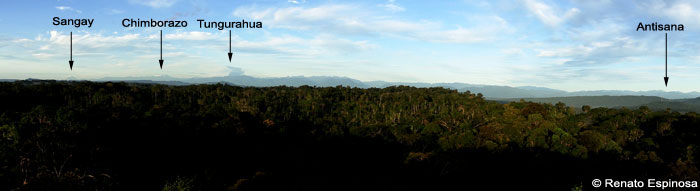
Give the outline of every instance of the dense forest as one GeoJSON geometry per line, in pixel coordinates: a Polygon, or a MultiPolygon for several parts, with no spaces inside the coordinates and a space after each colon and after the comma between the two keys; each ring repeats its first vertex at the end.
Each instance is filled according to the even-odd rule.
{"type": "Polygon", "coordinates": [[[468,190],[478,188],[530,190],[585,190],[594,178],[698,180],[700,116],[694,112],[654,111],[644,106],[637,109],[575,108],[561,104],[542,104],[523,101],[504,103],[485,100],[482,95],[441,88],[418,88],[402,86],[382,88],[316,87],[274,87],[264,88],[229,86],[225,84],[177,86],[119,83],[36,81],[0,82],[0,190],[454,190],[468,190]]]}
{"type": "Polygon", "coordinates": [[[569,106],[580,108],[585,105],[593,107],[622,108],[624,107],[629,108],[638,108],[642,106],[645,106],[653,111],[663,111],[669,109],[682,113],[689,112],[700,112],[700,97],[688,99],[666,99],[661,97],[651,96],[573,96],[569,97],[558,97],[536,98],[520,98],[498,99],[493,99],[502,103],[508,103],[514,101],[518,101],[521,99],[532,102],[541,103],[548,103],[555,104],[561,102],[569,106]]]}

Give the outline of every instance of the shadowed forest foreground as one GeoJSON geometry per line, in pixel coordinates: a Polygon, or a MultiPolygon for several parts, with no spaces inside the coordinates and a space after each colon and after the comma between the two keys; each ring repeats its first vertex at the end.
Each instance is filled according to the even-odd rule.
{"type": "Polygon", "coordinates": [[[465,190],[478,188],[530,190],[576,190],[589,187],[592,179],[607,178],[625,180],[654,178],[658,180],[699,180],[698,164],[700,116],[696,113],[654,112],[645,107],[632,110],[582,107],[582,114],[563,104],[542,104],[527,102],[498,103],[484,100],[482,96],[440,88],[389,87],[364,89],[341,87],[320,88],[307,86],[258,88],[217,85],[172,86],[118,83],[19,81],[0,85],[0,190],[324,190],[444,190],[454,188],[465,190]]]}

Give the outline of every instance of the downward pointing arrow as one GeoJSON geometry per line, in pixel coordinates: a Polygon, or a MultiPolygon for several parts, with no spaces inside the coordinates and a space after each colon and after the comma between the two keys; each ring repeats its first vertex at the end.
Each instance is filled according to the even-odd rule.
{"type": "Polygon", "coordinates": [[[228,56],[230,63],[232,59],[231,41],[231,30],[229,30],[229,51],[228,56]]]}
{"type": "Polygon", "coordinates": [[[72,32],[70,32],[70,56],[69,65],[72,72],[72,69],[74,61],[72,59],[72,32]]]}
{"type": "Polygon", "coordinates": [[[667,41],[668,36],[666,32],[665,37],[665,75],[664,79],[666,88],[668,85],[668,79],[669,81],[668,72],[668,66],[667,61],[668,53],[667,49],[668,51],[667,44],[668,44],[667,41]]]}
{"type": "Polygon", "coordinates": [[[161,70],[162,69],[164,60],[163,61],[162,55],[163,57],[162,46],[162,30],[160,30],[160,58],[159,62],[161,70]]]}

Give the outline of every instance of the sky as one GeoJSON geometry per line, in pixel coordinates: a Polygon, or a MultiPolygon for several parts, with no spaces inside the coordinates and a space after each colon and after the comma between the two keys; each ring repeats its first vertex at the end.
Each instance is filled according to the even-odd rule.
{"type": "Polygon", "coordinates": [[[255,1],[237,0],[215,1],[189,0],[5,0],[0,8],[0,79],[96,79],[108,77],[168,76],[182,78],[224,76],[242,71],[246,75],[258,77],[317,76],[343,76],[364,81],[419,82],[458,82],[474,84],[516,86],[538,86],[570,91],[593,90],[629,90],[700,91],[700,1],[649,0],[645,1],[580,0],[558,1],[536,0],[489,0],[433,1],[379,0],[366,1],[262,0],[255,1]],[[229,30],[200,28],[197,19],[212,21],[261,21],[263,29],[232,29],[233,62],[227,60],[229,30]],[[684,24],[685,31],[668,31],[668,74],[670,78],[668,87],[664,86],[664,31],[636,31],[638,23],[684,24]],[[130,18],[145,20],[186,20],[188,28],[125,28],[120,21],[130,18]],[[52,17],[95,19],[92,27],[54,26],[52,17]],[[163,69],[159,69],[160,49],[159,30],[163,30],[163,69]],[[71,31],[73,35],[73,71],[68,68],[71,31]]]}

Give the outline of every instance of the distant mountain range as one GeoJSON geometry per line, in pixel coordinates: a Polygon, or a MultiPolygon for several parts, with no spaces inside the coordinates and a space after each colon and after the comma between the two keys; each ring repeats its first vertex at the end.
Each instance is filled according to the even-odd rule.
{"type": "MultiPolygon", "coordinates": [[[[646,106],[654,110],[663,110],[670,108],[675,111],[684,112],[700,112],[700,92],[670,92],[657,90],[649,91],[605,90],[570,92],[542,87],[526,86],[513,87],[507,86],[481,85],[462,83],[421,83],[374,81],[365,82],[346,77],[320,76],[307,77],[301,76],[266,78],[260,78],[244,75],[240,71],[234,71],[230,75],[219,77],[197,78],[176,78],[168,76],[136,77],[109,77],[90,80],[94,81],[120,81],[132,83],[147,83],[171,85],[177,86],[181,85],[223,83],[231,85],[261,87],[278,86],[300,86],[305,85],[321,87],[346,86],[362,88],[381,88],[401,85],[419,87],[442,87],[457,90],[461,92],[469,91],[473,93],[480,93],[488,99],[505,103],[522,99],[528,101],[553,104],[561,102],[569,106],[578,107],[583,106],[617,108],[621,107],[634,108],[641,106],[646,106]]],[[[12,79],[0,79],[0,81],[16,81],[12,79]]],[[[77,81],[80,79],[70,78],[67,81],[77,81]]]]}
{"type": "MultiPolygon", "coordinates": [[[[305,85],[322,87],[345,86],[364,88],[370,88],[374,87],[381,88],[402,85],[418,87],[441,87],[453,89],[463,92],[469,91],[473,93],[480,93],[488,99],[504,101],[518,101],[521,97],[529,101],[551,103],[562,102],[572,106],[589,105],[593,107],[633,107],[647,104],[650,108],[663,107],[670,104],[680,108],[700,106],[700,99],[694,99],[700,97],[700,92],[670,92],[657,90],[649,91],[609,90],[581,91],[571,92],[543,87],[527,86],[512,87],[507,86],[484,85],[461,83],[424,83],[373,81],[365,82],[346,77],[324,76],[316,76],[308,77],[300,76],[265,78],[261,78],[244,75],[242,71],[235,68],[228,76],[199,78],[177,78],[168,76],[132,77],[108,77],[96,79],[90,81],[121,81],[135,83],[150,83],[172,85],[204,84],[219,83],[242,86],[266,87],[271,86],[300,86],[305,85]]],[[[0,79],[0,81],[15,81],[11,79],[0,79]]],[[[74,78],[68,78],[69,81],[81,80],[74,78]]]]}
{"type": "Polygon", "coordinates": [[[542,87],[526,86],[514,87],[506,86],[484,85],[461,83],[423,83],[401,82],[371,81],[365,82],[350,78],[345,77],[323,76],[318,76],[308,77],[300,76],[265,78],[260,78],[244,75],[241,70],[235,71],[226,76],[202,78],[176,78],[168,76],[138,77],[110,77],[93,80],[94,81],[124,81],[140,83],[155,83],[171,85],[203,84],[216,83],[225,83],[233,85],[262,87],[273,86],[300,86],[305,85],[322,87],[345,86],[364,88],[369,88],[374,87],[381,88],[402,85],[420,87],[443,87],[457,90],[462,92],[466,91],[483,94],[485,98],[494,99],[517,98],[535,98],[558,97],[589,96],[655,96],[670,99],[683,99],[700,97],[700,92],[670,92],[657,90],[647,91],[609,90],[583,91],[570,92],[542,87]]]}

